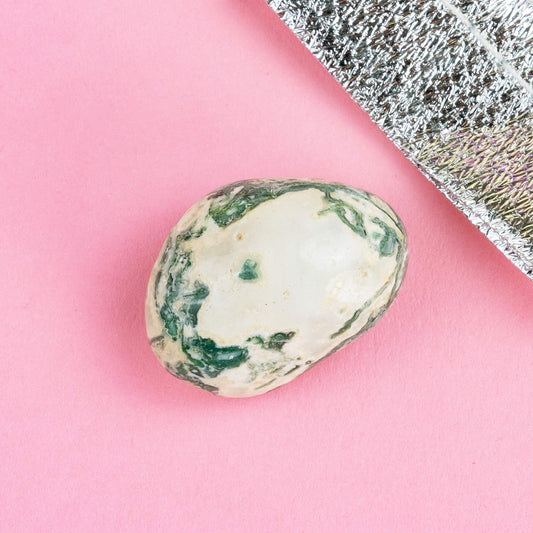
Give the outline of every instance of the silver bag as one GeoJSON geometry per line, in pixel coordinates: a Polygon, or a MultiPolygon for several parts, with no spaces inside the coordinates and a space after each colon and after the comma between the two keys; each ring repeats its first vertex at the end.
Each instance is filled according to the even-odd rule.
{"type": "Polygon", "coordinates": [[[533,0],[266,0],[305,45],[402,151],[516,266],[533,280],[533,0]]]}

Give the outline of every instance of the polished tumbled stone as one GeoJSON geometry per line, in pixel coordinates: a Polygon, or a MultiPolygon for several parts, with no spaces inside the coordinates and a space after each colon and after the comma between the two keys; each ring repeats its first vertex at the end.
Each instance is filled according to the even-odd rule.
{"type": "Polygon", "coordinates": [[[153,351],[169,372],[199,387],[224,396],[243,397],[258,395],[287,383],[327,356],[340,349],[372,326],[392,303],[403,279],[407,262],[407,241],[402,223],[389,206],[377,197],[357,189],[324,181],[284,180],[255,180],[231,184],[207,196],[190,208],[173,229],[162,249],[150,277],[146,302],[147,331],[153,351]]]}

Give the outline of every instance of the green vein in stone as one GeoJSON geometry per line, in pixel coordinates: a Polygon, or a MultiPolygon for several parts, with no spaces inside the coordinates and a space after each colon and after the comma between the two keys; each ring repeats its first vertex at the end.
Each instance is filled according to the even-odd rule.
{"type": "Polygon", "coordinates": [[[189,382],[194,385],[198,387],[213,393],[218,393],[218,388],[214,386],[206,384],[202,381],[201,377],[195,374],[195,370],[193,365],[183,362],[179,362],[173,365],[166,363],[165,368],[172,374],[177,377],[189,382]]]}
{"type": "Polygon", "coordinates": [[[194,335],[186,336],[182,337],[181,345],[183,350],[195,364],[198,369],[202,370],[205,375],[209,377],[215,377],[224,370],[230,368],[234,368],[241,365],[248,358],[248,351],[246,347],[232,346],[219,346],[211,339],[201,337],[195,333],[194,335]]]}
{"type": "Polygon", "coordinates": [[[295,366],[291,369],[289,371],[285,372],[284,376],[286,376],[292,373],[301,367],[301,365],[297,365],[295,366]]]}
{"type": "Polygon", "coordinates": [[[195,280],[192,291],[182,294],[181,297],[183,303],[179,311],[187,318],[187,322],[194,327],[196,327],[198,322],[198,313],[204,300],[206,299],[209,294],[209,288],[204,284],[198,280],[195,280]]]}
{"type": "Polygon", "coordinates": [[[355,209],[354,207],[340,199],[333,198],[328,190],[325,194],[325,199],[330,205],[326,208],[320,211],[317,215],[322,215],[329,212],[332,212],[338,216],[338,218],[354,232],[364,238],[367,234],[364,225],[363,217],[360,212],[355,209]]]}
{"type": "Polygon", "coordinates": [[[255,390],[259,390],[260,389],[268,386],[275,382],[277,378],[276,377],[271,380],[257,387],[255,387],[255,390]]]}
{"type": "Polygon", "coordinates": [[[308,189],[311,185],[303,182],[275,181],[260,182],[256,181],[246,181],[233,184],[214,193],[210,197],[212,201],[209,210],[209,214],[219,227],[224,227],[241,218],[249,212],[266,201],[274,199],[288,192],[292,192],[308,189]]]}
{"type": "MultiPolygon", "coordinates": [[[[376,202],[370,194],[341,184],[321,182],[290,180],[250,180],[235,183],[216,191],[209,196],[211,203],[208,213],[219,227],[224,227],[243,217],[250,211],[261,204],[287,193],[311,189],[315,189],[324,193],[326,203],[331,204],[319,213],[333,212],[353,231],[363,237],[367,235],[362,215],[350,204],[331,195],[337,191],[343,191],[356,199],[369,202],[377,209],[397,228],[400,233],[405,233],[402,224],[376,202]]],[[[380,219],[379,224],[385,232],[380,243],[378,251],[382,255],[392,255],[394,248],[394,243],[397,238],[395,232],[380,219]]]]}
{"type": "Polygon", "coordinates": [[[286,193],[295,192],[311,189],[315,189],[323,192],[328,207],[319,214],[330,211],[336,214],[342,222],[359,235],[366,236],[362,215],[352,206],[346,202],[331,195],[338,191],[344,191],[357,198],[372,202],[367,193],[357,191],[340,184],[332,184],[321,182],[314,182],[282,180],[252,181],[237,182],[210,195],[211,203],[209,210],[209,215],[219,227],[225,227],[243,217],[249,212],[266,201],[272,200],[286,193]]]}
{"type": "Polygon", "coordinates": [[[205,226],[197,230],[191,227],[177,235],[174,240],[170,238],[162,255],[160,263],[161,269],[156,278],[155,296],[156,304],[165,332],[175,341],[180,340],[181,346],[189,361],[178,367],[168,368],[172,373],[197,385],[204,377],[215,377],[227,368],[235,368],[248,359],[248,348],[238,346],[219,346],[212,339],[201,337],[196,330],[198,323],[198,314],[203,303],[209,294],[209,287],[200,280],[190,281],[186,279],[186,273],[192,265],[192,252],[183,248],[183,243],[201,236],[205,230],[205,226]],[[158,288],[163,278],[166,273],[166,285],[162,302],[158,288]]]}
{"type": "MultiPolygon", "coordinates": [[[[405,251],[396,235],[395,236],[396,240],[395,247],[397,243],[398,245],[396,256],[396,266],[393,273],[380,289],[375,293],[373,297],[365,302],[361,308],[356,310],[350,319],[349,318],[341,328],[330,336],[332,339],[348,330],[359,317],[364,310],[377,298],[382,294],[392,281],[394,282],[391,292],[387,301],[379,310],[375,311],[368,317],[367,321],[354,337],[347,339],[346,345],[356,337],[362,334],[372,327],[381,317],[394,299],[399,289],[401,282],[400,274],[403,266],[403,260],[401,256],[405,251]]],[[[332,353],[336,351],[341,348],[335,348],[332,353]]],[[[374,222],[380,219],[373,219],[374,222]]],[[[387,239],[386,235],[383,239],[387,239]]]]}
{"type": "Polygon", "coordinates": [[[246,260],[242,266],[241,270],[238,276],[241,280],[247,281],[251,281],[255,280],[259,278],[259,274],[257,270],[258,266],[258,262],[250,259],[246,259],[246,260]]]}
{"type": "Polygon", "coordinates": [[[356,310],[350,319],[347,320],[342,327],[330,336],[332,339],[338,336],[348,330],[359,317],[364,310],[369,306],[372,300],[368,300],[363,306],[362,308],[356,310]]]}
{"type": "Polygon", "coordinates": [[[380,235],[380,241],[378,249],[380,256],[389,256],[393,254],[396,249],[396,246],[400,243],[395,231],[390,228],[387,224],[378,218],[373,218],[372,222],[380,227],[383,231],[383,235],[380,235]]]}
{"type": "Polygon", "coordinates": [[[265,340],[265,338],[259,335],[248,338],[247,341],[259,345],[265,349],[272,350],[281,351],[284,345],[295,336],[295,332],[293,331],[290,332],[279,332],[272,335],[265,340]]]}
{"type": "Polygon", "coordinates": [[[391,279],[396,273],[396,270],[390,278],[380,288],[371,298],[364,302],[361,308],[357,309],[354,313],[350,319],[348,319],[342,327],[334,333],[330,335],[332,339],[336,337],[350,329],[354,322],[359,318],[363,311],[367,309],[385,290],[389,284],[391,279]]]}
{"type": "Polygon", "coordinates": [[[189,228],[181,234],[181,237],[183,241],[189,241],[189,240],[198,238],[207,230],[206,226],[202,226],[197,230],[195,230],[191,227],[189,228]]]}

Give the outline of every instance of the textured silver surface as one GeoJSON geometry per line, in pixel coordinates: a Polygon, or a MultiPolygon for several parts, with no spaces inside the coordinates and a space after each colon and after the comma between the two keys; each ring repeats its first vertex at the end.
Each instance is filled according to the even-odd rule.
{"type": "Polygon", "coordinates": [[[266,0],[280,17],[391,139],[452,202],[512,261],[533,280],[533,0],[266,0]]]}

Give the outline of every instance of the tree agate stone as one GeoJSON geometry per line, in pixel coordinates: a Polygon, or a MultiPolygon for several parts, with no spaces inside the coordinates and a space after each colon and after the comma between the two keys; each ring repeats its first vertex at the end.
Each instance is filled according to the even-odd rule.
{"type": "Polygon", "coordinates": [[[190,208],[172,230],[159,255],[149,281],[146,303],[146,324],[151,346],[159,360],[171,374],[205,390],[228,397],[247,397],[262,394],[289,382],[319,361],[343,347],[376,323],[393,301],[403,279],[407,262],[407,241],[402,223],[390,207],[374,195],[343,185],[322,181],[286,180],[257,180],[233,183],[207,196],[190,208]]]}

